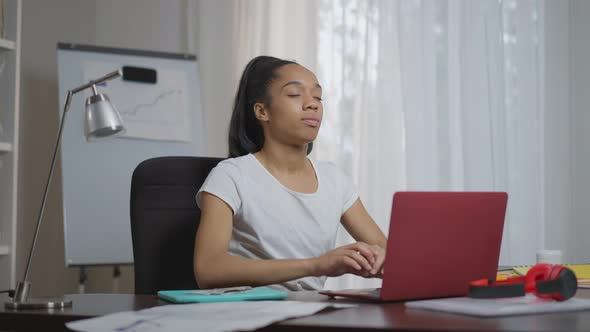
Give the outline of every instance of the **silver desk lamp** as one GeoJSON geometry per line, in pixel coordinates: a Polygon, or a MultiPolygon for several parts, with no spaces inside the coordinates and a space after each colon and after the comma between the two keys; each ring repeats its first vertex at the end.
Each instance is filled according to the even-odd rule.
{"type": "Polygon", "coordinates": [[[52,159],[48,177],[36,225],[34,236],[27,263],[23,280],[18,282],[15,291],[13,299],[4,303],[6,308],[19,310],[30,309],[47,309],[68,307],[72,305],[72,301],[64,298],[43,298],[35,299],[27,297],[32,284],[27,279],[31,262],[37,239],[44,210],[49,187],[52,177],[57,153],[59,149],[65,120],[70,104],[73,95],[88,88],[92,88],[94,94],[86,99],[85,124],[85,133],[87,141],[93,141],[99,139],[121,134],[125,132],[122,120],[118,112],[110,102],[107,96],[97,92],[96,85],[102,82],[121,76],[121,71],[117,70],[102,77],[68,91],[66,96],[63,115],[61,121],[52,159]]]}

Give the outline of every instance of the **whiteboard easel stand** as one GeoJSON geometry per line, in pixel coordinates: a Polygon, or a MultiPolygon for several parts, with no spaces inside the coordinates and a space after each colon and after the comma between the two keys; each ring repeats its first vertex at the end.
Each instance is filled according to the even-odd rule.
{"type": "Polygon", "coordinates": [[[113,293],[119,293],[119,282],[121,274],[121,269],[120,271],[119,265],[114,265],[113,270],[113,293]]]}
{"type": "Polygon", "coordinates": [[[78,293],[82,294],[85,293],[85,284],[87,279],[87,275],[86,271],[85,266],[80,266],[79,269],[79,278],[78,293]]]}

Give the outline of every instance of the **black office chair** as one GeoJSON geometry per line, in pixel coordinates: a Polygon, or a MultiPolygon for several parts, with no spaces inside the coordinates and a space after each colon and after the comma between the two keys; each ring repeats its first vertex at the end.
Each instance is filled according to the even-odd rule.
{"type": "Polygon", "coordinates": [[[130,203],[131,226],[135,272],[135,294],[156,294],[158,290],[181,289],[198,289],[193,270],[194,240],[200,217],[200,209],[196,206],[195,195],[209,173],[222,159],[203,157],[159,157],[143,161],[135,169],[132,177],[130,203]]]}

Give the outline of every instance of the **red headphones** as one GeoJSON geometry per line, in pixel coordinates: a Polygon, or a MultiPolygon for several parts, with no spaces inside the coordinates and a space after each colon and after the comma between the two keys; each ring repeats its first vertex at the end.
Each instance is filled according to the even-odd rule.
{"type": "Polygon", "coordinates": [[[505,280],[496,281],[485,279],[476,280],[469,283],[469,297],[476,298],[495,298],[523,296],[527,293],[533,293],[538,297],[552,299],[559,301],[564,301],[574,296],[577,290],[577,279],[573,271],[565,266],[546,264],[537,264],[530,269],[525,276],[511,277],[505,280]]]}

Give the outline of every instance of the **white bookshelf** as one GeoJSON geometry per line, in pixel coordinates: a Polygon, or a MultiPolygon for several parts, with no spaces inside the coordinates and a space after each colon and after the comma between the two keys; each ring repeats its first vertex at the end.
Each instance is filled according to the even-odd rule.
{"type": "Polygon", "coordinates": [[[16,44],[14,41],[6,39],[0,38],[0,49],[5,50],[13,50],[16,48],[16,44]]]}
{"type": "Polygon", "coordinates": [[[16,279],[16,257],[18,178],[19,163],[18,156],[19,149],[20,77],[20,58],[21,16],[22,0],[2,0],[0,3],[3,7],[3,32],[0,36],[0,290],[14,288],[16,279]]]}
{"type": "Polygon", "coordinates": [[[4,142],[0,142],[0,153],[7,152],[13,151],[12,150],[12,144],[10,143],[4,142]]]}

